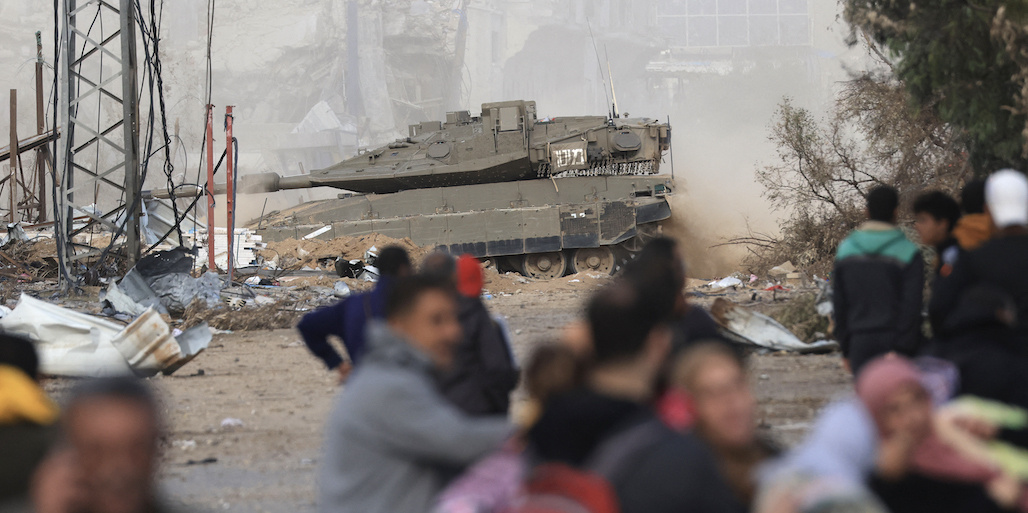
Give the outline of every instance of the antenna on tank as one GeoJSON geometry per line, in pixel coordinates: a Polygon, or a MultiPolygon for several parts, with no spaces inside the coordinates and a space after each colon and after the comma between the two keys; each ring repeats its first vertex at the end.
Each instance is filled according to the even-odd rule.
{"type": "MultiPolygon", "coordinates": [[[[604,90],[609,119],[613,120],[616,113],[616,109],[611,111],[612,102],[607,90],[608,87],[607,82],[607,77],[603,77],[603,62],[600,58],[594,35],[592,30],[591,23],[587,18],[587,24],[597,60],[598,66],[604,85],[604,90]]],[[[608,77],[609,75],[609,61],[608,63],[608,77]]]]}
{"type": "Polygon", "coordinates": [[[620,111],[617,104],[616,96],[614,88],[614,84],[610,66],[609,57],[607,54],[607,49],[605,44],[605,53],[607,69],[608,77],[610,88],[612,102],[613,116],[612,118],[616,118],[620,117],[620,111]]]}

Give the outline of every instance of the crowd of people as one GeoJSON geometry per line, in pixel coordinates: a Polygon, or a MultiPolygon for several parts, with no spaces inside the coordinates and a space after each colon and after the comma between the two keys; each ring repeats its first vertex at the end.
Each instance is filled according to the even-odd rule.
{"type": "MultiPolygon", "coordinates": [[[[559,339],[540,343],[519,368],[505,326],[482,302],[483,270],[475,258],[435,252],[416,266],[400,247],[383,248],[375,264],[382,274],[375,288],[306,315],[297,328],[310,350],[343,384],[327,421],[318,475],[318,511],[373,513],[506,513],[815,512],[1028,511],[1028,315],[1028,273],[1020,272],[1028,258],[1028,177],[1008,169],[966,186],[959,200],[934,190],[912,201],[913,232],[897,225],[903,206],[896,190],[882,185],[866,194],[867,220],[840,243],[832,276],[834,333],[842,349],[842,367],[853,375],[853,392],[824,408],[804,442],[784,449],[760,428],[745,349],[726,340],[707,312],[686,299],[686,265],[679,244],[668,238],[653,239],[606,285],[592,294],[579,320],[564,329],[559,339]],[[511,395],[520,383],[526,399],[512,416],[511,395]]],[[[4,334],[0,348],[0,511],[129,513],[173,510],[153,486],[162,424],[155,400],[145,383],[127,378],[84,382],[71,392],[60,411],[39,387],[35,354],[30,341],[4,334]]]]}

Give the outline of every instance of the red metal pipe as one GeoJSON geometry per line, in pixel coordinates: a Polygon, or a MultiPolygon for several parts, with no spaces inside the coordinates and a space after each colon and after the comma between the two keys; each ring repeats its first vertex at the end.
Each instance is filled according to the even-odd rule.
{"type": "Polygon", "coordinates": [[[226,132],[226,155],[227,173],[226,178],[227,190],[227,202],[228,252],[228,276],[230,284],[233,278],[235,264],[234,239],[234,190],[235,172],[233,154],[233,106],[226,106],[225,128],[226,132]]]}
{"type": "Polygon", "coordinates": [[[208,203],[207,214],[208,269],[215,272],[217,268],[215,261],[215,207],[214,190],[215,186],[214,177],[213,123],[213,105],[207,104],[207,111],[206,147],[207,159],[207,178],[206,191],[208,203]]]}

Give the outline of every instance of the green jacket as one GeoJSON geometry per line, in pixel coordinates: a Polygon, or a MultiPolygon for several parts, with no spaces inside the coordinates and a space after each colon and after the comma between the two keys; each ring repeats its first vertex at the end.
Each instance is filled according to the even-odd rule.
{"type": "MultiPolygon", "coordinates": [[[[851,357],[853,339],[865,336],[877,346],[873,353],[879,353],[884,349],[907,355],[914,355],[921,344],[921,335],[924,268],[919,247],[906,238],[901,230],[892,224],[870,221],[857,228],[839,245],[833,275],[833,299],[836,325],[835,333],[845,356],[851,357]]],[[[863,357],[874,357],[861,349],[857,350],[863,357]]]]}

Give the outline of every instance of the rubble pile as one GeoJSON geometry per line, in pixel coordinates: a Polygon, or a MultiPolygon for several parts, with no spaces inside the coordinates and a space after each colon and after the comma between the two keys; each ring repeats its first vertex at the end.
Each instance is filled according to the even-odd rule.
{"type": "Polygon", "coordinates": [[[253,331],[277,329],[294,327],[301,317],[310,310],[296,303],[283,302],[250,307],[234,308],[228,305],[221,305],[210,309],[203,301],[197,300],[187,308],[183,316],[183,327],[187,328],[205,323],[212,328],[223,331],[253,331]]]}
{"type": "Polygon", "coordinates": [[[335,260],[340,257],[346,260],[363,260],[369,250],[376,247],[380,249],[392,245],[398,245],[406,250],[414,263],[420,262],[431,250],[414,244],[409,238],[396,239],[376,234],[357,237],[340,237],[329,240],[323,240],[314,238],[297,240],[292,238],[277,242],[266,243],[266,247],[258,251],[258,257],[275,268],[287,270],[314,270],[318,269],[333,270],[335,260]]]}

